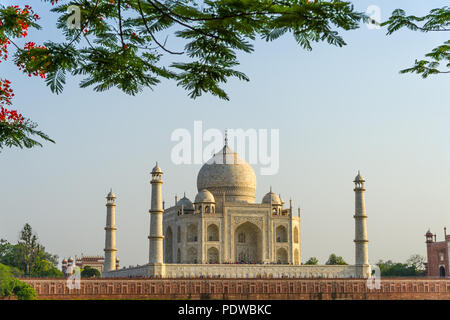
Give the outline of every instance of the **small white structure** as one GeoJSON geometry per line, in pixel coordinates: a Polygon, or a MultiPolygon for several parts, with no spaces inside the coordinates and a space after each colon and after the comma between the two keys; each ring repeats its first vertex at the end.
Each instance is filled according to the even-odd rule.
{"type": "MultiPolygon", "coordinates": [[[[104,272],[102,277],[240,277],[244,278],[267,277],[279,278],[286,277],[367,277],[370,273],[370,267],[368,263],[368,246],[364,197],[364,180],[360,174],[354,179],[355,187],[355,265],[323,266],[311,266],[301,265],[300,209],[295,217],[291,200],[285,209],[283,200],[270,189],[260,203],[255,203],[256,177],[252,167],[230,148],[226,140],[223,149],[201,167],[197,179],[198,192],[193,202],[185,196],[179,200],[171,207],[164,209],[162,199],[162,171],[158,164],[153,168],[151,181],[152,191],[150,215],[151,219],[149,241],[149,263],[138,267],[104,272]]],[[[115,255],[115,225],[107,222],[107,228],[105,254],[115,255]]],[[[108,206],[108,216],[114,216],[113,207],[108,206]]]]}

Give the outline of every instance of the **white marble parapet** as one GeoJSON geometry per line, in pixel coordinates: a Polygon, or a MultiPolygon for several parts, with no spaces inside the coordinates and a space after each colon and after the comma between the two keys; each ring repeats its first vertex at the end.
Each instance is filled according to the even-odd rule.
{"type": "Polygon", "coordinates": [[[357,278],[360,273],[357,272],[360,267],[352,265],[288,265],[266,264],[163,264],[160,268],[156,269],[152,266],[148,265],[108,272],[104,272],[102,276],[106,278],[139,277],[185,278],[283,278],[357,278]]]}

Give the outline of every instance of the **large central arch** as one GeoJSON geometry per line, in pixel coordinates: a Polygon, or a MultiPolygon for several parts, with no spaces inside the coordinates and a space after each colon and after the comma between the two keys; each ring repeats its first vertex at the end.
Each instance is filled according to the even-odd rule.
{"type": "Polygon", "coordinates": [[[263,255],[262,234],[261,230],[254,224],[250,222],[246,222],[236,227],[234,234],[234,261],[242,263],[261,263],[263,259],[263,255]]]}

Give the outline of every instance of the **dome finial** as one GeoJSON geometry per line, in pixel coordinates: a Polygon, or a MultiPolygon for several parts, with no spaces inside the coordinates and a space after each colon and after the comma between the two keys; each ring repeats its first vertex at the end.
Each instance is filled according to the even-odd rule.
{"type": "Polygon", "coordinates": [[[162,174],[162,171],[160,167],[159,166],[158,162],[157,160],[154,168],[153,168],[151,173],[154,174],[162,174]]]}
{"type": "Polygon", "coordinates": [[[110,188],[110,192],[108,193],[106,198],[109,199],[113,199],[111,200],[115,199],[115,195],[112,190],[112,188],[110,188]]]}
{"type": "Polygon", "coordinates": [[[228,146],[228,131],[229,130],[225,129],[225,146],[228,146]]]}
{"type": "Polygon", "coordinates": [[[355,183],[358,182],[365,182],[365,180],[363,176],[361,174],[359,169],[358,172],[357,176],[356,176],[354,181],[355,183]]]}

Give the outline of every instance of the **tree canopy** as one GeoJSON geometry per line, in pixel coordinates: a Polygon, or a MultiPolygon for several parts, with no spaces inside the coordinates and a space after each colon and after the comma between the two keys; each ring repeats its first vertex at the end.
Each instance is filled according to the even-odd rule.
{"type": "MultiPolygon", "coordinates": [[[[0,61],[12,60],[25,75],[43,78],[53,93],[62,93],[68,75],[83,77],[79,87],[92,87],[97,91],[104,91],[115,87],[132,96],[146,88],[153,88],[164,79],[176,81],[177,85],[187,90],[191,98],[196,98],[207,92],[224,100],[229,98],[222,85],[232,78],[249,81],[248,76],[236,69],[239,64],[237,53],[251,53],[254,49],[252,42],[258,38],[273,41],[285,34],[291,34],[302,49],[311,50],[314,42],[325,42],[340,47],[346,44],[339,31],[357,29],[365,14],[355,11],[351,2],[338,0],[326,1],[290,0],[281,1],[259,0],[221,0],[217,1],[173,0],[41,0],[53,5],[52,12],[58,15],[57,27],[65,37],[64,41],[47,40],[41,45],[31,41],[20,44],[31,29],[40,30],[40,16],[29,6],[0,6],[0,61]]],[[[0,149],[7,147],[30,148],[42,144],[32,136],[54,143],[50,137],[38,130],[36,124],[11,108],[14,94],[9,80],[0,77],[0,149]]]]}
{"type": "Polygon", "coordinates": [[[386,261],[380,260],[377,264],[380,269],[381,276],[392,277],[396,276],[399,277],[422,276],[424,275],[425,267],[424,269],[425,258],[417,254],[410,257],[405,263],[394,262],[390,260],[386,261]]]}
{"type": "Polygon", "coordinates": [[[85,266],[81,272],[81,277],[88,278],[90,278],[97,277],[97,278],[101,276],[100,271],[96,269],[89,266],[85,266]]]}
{"type": "MultiPolygon", "coordinates": [[[[40,16],[29,6],[0,6],[0,61],[10,60],[29,77],[35,76],[44,79],[53,93],[62,93],[68,75],[83,77],[79,87],[103,91],[115,87],[132,96],[147,88],[154,88],[164,79],[172,80],[187,91],[190,98],[196,98],[206,93],[228,100],[229,96],[222,86],[231,78],[249,81],[248,76],[237,69],[239,64],[238,54],[253,52],[255,39],[274,41],[287,34],[293,37],[301,49],[311,50],[315,42],[322,42],[341,47],[346,44],[341,35],[341,31],[357,29],[361,22],[370,20],[364,13],[356,11],[350,1],[274,0],[40,0],[52,6],[50,11],[58,15],[57,27],[64,37],[63,42],[49,39],[41,44],[22,41],[31,29],[40,30],[40,16]]],[[[14,95],[9,79],[2,77],[0,81],[0,149],[7,147],[29,148],[42,145],[35,137],[50,142],[54,142],[48,135],[38,130],[36,124],[11,108],[14,95]]],[[[434,9],[424,16],[407,15],[403,9],[396,9],[388,20],[381,25],[387,26],[387,35],[391,34],[403,28],[424,32],[450,32],[450,6],[434,9]]],[[[416,60],[414,66],[404,69],[400,73],[418,73],[425,78],[433,74],[450,73],[450,39],[434,49],[421,60],[416,60]]]]}
{"type": "Polygon", "coordinates": [[[154,87],[163,79],[171,79],[189,92],[190,97],[195,98],[206,92],[227,100],[229,95],[219,86],[232,77],[247,81],[249,77],[235,69],[239,64],[237,52],[251,53],[254,49],[252,42],[258,37],[272,42],[287,33],[291,34],[302,48],[311,50],[314,42],[324,41],[332,45],[343,46],[345,42],[338,31],[357,29],[365,14],[355,11],[351,2],[335,0],[329,1],[290,0],[284,1],[258,0],[221,0],[217,1],[175,0],[162,1],[154,0],[93,0],[54,1],[46,0],[58,4],[51,10],[59,15],[58,27],[67,39],[64,43],[49,41],[42,47],[19,52],[15,56],[15,63],[25,64],[31,72],[43,72],[47,75],[46,82],[56,94],[62,91],[66,74],[86,76],[79,85],[83,87],[93,86],[96,91],[104,91],[114,86],[128,94],[134,95],[146,87],[154,87]],[[79,11],[80,17],[80,26],[69,23],[75,19],[79,11]],[[30,53],[36,58],[29,62],[30,53]]]}
{"type": "Polygon", "coordinates": [[[303,264],[308,265],[317,265],[319,261],[318,260],[316,257],[312,257],[310,258],[303,264]]]}
{"type": "MultiPolygon", "coordinates": [[[[445,7],[432,9],[427,15],[421,16],[407,15],[405,11],[401,9],[394,10],[391,16],[386,22],[382,23],[383,26],[387,26],[387,34],[389,35],[403,28],[406,28],[413,31],[418,31],[427,33],[434,32],[446,33],[450,32],[450,7],[446,6],[445,7]]],[[[441,45],[435,48],[424,56],[427,58],[420,60],[415,60],[414,66],[400,71],[402,73],[413,73],[420,74],[423,78],[427,78],[430,75],[448,73],[450,73],[450,40],[447,40],[441,45]]]]}
{"type": "Polygon", "coordinates": [[[0,263],[0,297],[10,297],[14,295],[20,300],[31,300],[35,299],[37,295],[34,289],[28,284],[15,278],[9,266],[4,265],[0,263]]]}
{"type": "Polygon", "coordinates": [[[347,264],[341,256],[337,256],[336,254],[332,253],[329,257],[326,263],[324,264],[329,265],[347,265],[347,264]]]}
{"type": "Polygon", "coordinates": [[[39,243],[37,235],[33,231],[29,224],[25,224],[20,234],[19,240],[16,244],[12,244],[2,238],[0,241],[0,263],[7,265],[15,276],[25,275],[35,277],[62,277],[64,276],[62,272],[56,268],[58,261],[58,256],[46,252],[45,247],[39,243]]]}

